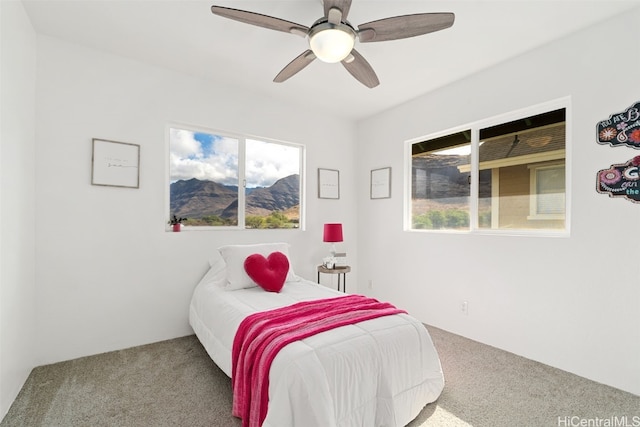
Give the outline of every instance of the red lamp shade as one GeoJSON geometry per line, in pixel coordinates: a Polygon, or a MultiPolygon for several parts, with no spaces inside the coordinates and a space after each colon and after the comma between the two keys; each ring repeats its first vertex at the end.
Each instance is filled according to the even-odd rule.
{"type": "Polygon", "coordinates": [[[324,228],[323,241],[326,242],[343,242],[343,237],[342,224],[338,223],[327,223],[329,224],[324,224],[324,228]]]}

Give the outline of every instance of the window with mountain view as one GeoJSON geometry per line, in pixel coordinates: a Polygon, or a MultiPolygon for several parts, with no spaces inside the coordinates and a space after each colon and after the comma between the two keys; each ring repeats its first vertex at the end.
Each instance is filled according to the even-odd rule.
{"type": "Polygon", "coordinates": [[[461,131],[411,143],[411,197],[409,205],[410,229],[471,231],[475,230],[534,231],[566,231],[566,108],[558,108],[509,121],[491,122],[461,131]]]}
{"type": "Polygon", "coordinates": [[[301,191],[300,178],[302,166],[302,146],[206,131],[180,128],[169,128],[170,161],[169,215],[188,219],[182,223],[188,228],[205,227],[228,227],[262,229],[298,228],[300,224],[300,209],[301,191]]]}

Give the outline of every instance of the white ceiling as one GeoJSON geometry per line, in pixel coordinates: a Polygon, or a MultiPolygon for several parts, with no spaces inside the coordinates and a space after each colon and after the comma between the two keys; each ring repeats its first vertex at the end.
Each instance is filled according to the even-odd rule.
{"type": "Polygon", "coordinates": [[[368,89],[350,76],[341,64],[326,64],[317,60],[284,83],[272,83],[274,76],[294,58],[308,48],[307,40],[293,35],[252,26],[213,15],[209,10],[212,4],[258,12],[309,26],[323,14],[321,0],[255,1],[228,0],[22,0],[35,30],[39,33],[234,86],[239,86],[311,110],[320,109],[355,120],[369,116],[431,91],[510,58],[640,5],[640,0],[448,0],[444,1],[354,0],[348,18],[354,26],[385,17],[424,12],[454,12],[456,17],[453,28],[409,39],[376,43],[356,44],[357,49],[373,67],[382,83],[376,88],[368,89]]]}

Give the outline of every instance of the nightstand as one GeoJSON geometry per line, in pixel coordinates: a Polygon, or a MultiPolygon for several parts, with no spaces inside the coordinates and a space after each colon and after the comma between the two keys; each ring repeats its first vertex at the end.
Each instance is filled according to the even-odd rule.
{"type": "Polygon", "coordinates": [[[320,273],[327,274],[338,274],[338,291],[340,291],[341,279],[342,275],[342,291],[346,293],[346,274],[350,272],[351,270],[350,266],[338,267],[332,269],[328,269],[322,265],[317,266],[317,282],[320,283],[320,273]]]}

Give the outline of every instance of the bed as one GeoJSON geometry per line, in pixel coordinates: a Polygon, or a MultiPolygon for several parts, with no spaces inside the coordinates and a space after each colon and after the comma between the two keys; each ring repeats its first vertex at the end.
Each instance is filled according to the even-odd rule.
{"type": "MultiPolygon", "coordinates": [[[[429,335],[423,324],[406,313],[388,315],[333,329],[288,344],[278,352],[270,367],[268,378],[268,408],[262,427],[304,427],[372,426],[403,427],[417,416],[424,406],[436,400],[445,386],[439,359],[429,335]]],[[[233,245],[220,248],[220,255],[210,260],[210,268],[194,289],[189,312],[190,325],[210,357],[227,376],[233,377],[232,350],[236,333],[244,319],[254,314],[308,301],[341,298],[348,295],[296,276],[292,268],[288,271],[284,285],[279,292],[268,292],[251,281],[244,270],[243,262],[249,254],[268,254],[277,251],[289,256],[287,243],[255,245],[233,245]]]]}

